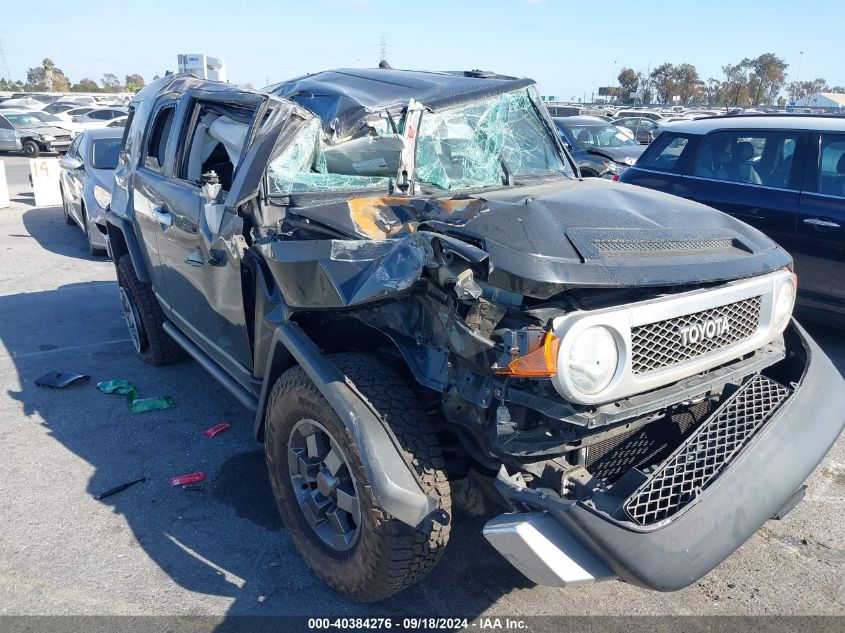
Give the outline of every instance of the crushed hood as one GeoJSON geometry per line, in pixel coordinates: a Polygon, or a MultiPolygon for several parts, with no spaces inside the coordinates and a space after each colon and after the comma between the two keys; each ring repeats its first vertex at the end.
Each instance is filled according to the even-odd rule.
{"type": "MultiPolygon", "coordinates": [[[[291,208],[291,212],[350,236],[350,240],[403,240],[414,234],[445,234],[480,248],[487,256],[488,280],[498,287],[543,300],[569,288],[598,288],[664,286],[724,281],[766,273],[791,264],[790,256],[760,232],[720,212],[700,204],[642,188],[595,179],[559,181],[538,186],[515,188],[486,193],[484,197],[437,199],[393,197],[366,197],[291,208]]],[[[332,267],[332,262],[312,249],[315,260],[322,259],[321,268],[332,267]]],[[[345,258],[343,265],[349,267],[351,258],[345,258]]],[[[417,263],[414,274],[423,267],[417,263]]]]}
{"type": "Polygon", "coordinates": [[[762,233],[725,214],[695,202],[634,186],[594,179],[564,183],[534,197],[522,195],[520,200],[506,199],[488,200],[489,211],[470,220],[459,230],[479,240],[489,254],[492,267],[490,281],[507,289],[544,299],[568,287],[640,287],[713,282],[748,277],[778,269],[791,263],[790,256],[762,233]]]}
{"type": "Polygon", "coordinates": [[[46,125],[22,129],[18,130],[25,133],[33,133],[41,135],[50,135],[58,137],[65,137],[70,136],[70,131],[64,128],[45,124],[46,125]]]}

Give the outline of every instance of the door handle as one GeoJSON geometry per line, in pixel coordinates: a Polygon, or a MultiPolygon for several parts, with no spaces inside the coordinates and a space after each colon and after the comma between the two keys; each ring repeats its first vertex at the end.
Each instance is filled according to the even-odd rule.
{"type": "Polygon", "coordinates": [[[819,227],[830,228],[840,228],[840,224],[832,221],[819,218],[807,218],[803,220],[804,223],[819,227]]]}
{"type": "Polygon", "coordinates": [[[164,228],[161,229],[165,231],[172,226],[173,220],[172,215],[168,212],[164,211],[159,207],[157,207],[152,210],[152,213],[157,222],[164,228]]]}

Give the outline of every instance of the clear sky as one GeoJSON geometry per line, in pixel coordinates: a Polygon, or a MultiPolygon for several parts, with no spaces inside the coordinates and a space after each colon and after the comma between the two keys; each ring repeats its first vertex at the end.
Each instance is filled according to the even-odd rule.
{"type": "Polygon", "coordinates": [[[842,0],[697,0],[605,2],[558,0],[517,0],[396,2],[383,0],[314,0],[290,2],[262,0],[184,0],[35,2],[0,0],[0,36],[12,78],[25,79],[25,70],[48,56],[75,82],[86,76],[99,82],[104,73],[113,72],[122,80],[126,74],[138,72],[149,82],[153,75],[176,69],[176,53],[204,53],[226,59],[229,81],[261,86],[309,72],[347,66],[376,66],[382,36],[386,37],[388,61],[396,68],[459,70],[478,68],[537,79],[542,93],[566,100],[590,95],[600,85],[608,85],[625,65],[642,71],[666,61],[693,63],[703,79],[721,76],[721,66],[770,51],[787,60],[790,81],[795,78],[801,60],[800,78],[825,77],[831,85],[845,84],[845,47],[843,43],[845,4],[842,0]]]}

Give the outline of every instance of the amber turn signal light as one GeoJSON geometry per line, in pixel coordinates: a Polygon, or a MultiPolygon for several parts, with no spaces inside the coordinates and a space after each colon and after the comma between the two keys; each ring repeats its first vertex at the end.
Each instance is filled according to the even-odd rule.
{"type": "Polygon", "coordinates": [[[549,377],[555,375],[557,371],[557,358],[561,341],[548,330],[541,346],[525,355],[513,359],[506,366],[496,368],[495,373],[500,374],[528,377],[549,377]]]}

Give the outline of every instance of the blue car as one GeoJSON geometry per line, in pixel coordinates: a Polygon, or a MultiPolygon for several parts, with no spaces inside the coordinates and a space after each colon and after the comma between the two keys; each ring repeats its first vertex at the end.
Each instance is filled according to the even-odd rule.
{"type": "Polygon", "coordinates": [[[747,116],[709,118],[671,124],[635,163],[620,176],[620,181],[678,195],[719,209],[766,233],[793,255],[795,270],[800,280],[798,302],[806,310],[845,315],[845,117],[793,115],[747,116]]]}

